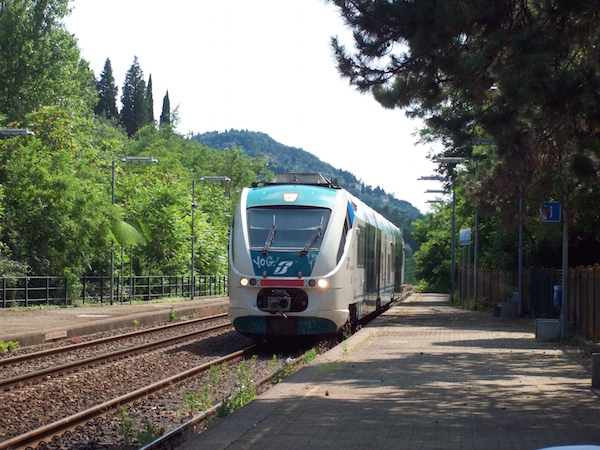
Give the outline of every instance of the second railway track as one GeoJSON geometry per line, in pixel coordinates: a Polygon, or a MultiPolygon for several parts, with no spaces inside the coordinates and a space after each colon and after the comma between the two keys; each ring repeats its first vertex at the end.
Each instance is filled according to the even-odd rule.
{"type": "Polygon", "coordinates": [[[157,327],[101,338],[73,345],[59,347],[21,355],[0,360],[1,375],[0,384],[0,391],[20,383],[27,383],[39,378],[51,376],[57,373],[66,372],[112,359],[125,357],[132,354],[158,346],[164,345],[193,337],[214,329],[226,328],[229,324],[226,319],[226,313],[212,316],[164,325],[157,327]],[[120,341],[117,349],[105,347],[120,341]],[[185,332],[187,328],[200,326],[203,328],[185,332]],[[208,326],[211,322],[218,323],[213,326],[208,326]],[[153,340],[152,335],[160,337],[153,340]],[[142,343],[136,343],[136,340],[142,340],[142,343]],[[164,338],[165,333],[170,336],[164,338]],[[124,341],[134,342],[128,344],[124,341]],[[72,354],[70,357],[64,354],[72,354]]]}
{"type": "Polygon", "coordinates": [[[165,388],[206,371],[213,367],[239,359],[248,354],[251,348],[247,348],[198,366],[117,397],[67,417],[36,428],[4,441],[0,441],[0,450],[7,449],[25,448],[30,445],[37,445],[41,442],[47,446],[45,442],[57,437],[66,430],[75,430],[80,429],[95,418],[105,415],[110,411],[122,405],[131,404],[165,388]]]}
{"type": "Polygon", "coordinates": [[[236,351],[250,344],[249,340],[228,329],[231,325],[223,323],[210,329],[200,330],[165,340],[149,343],[124,351],[135,354],[129,358],[113,353],[65,367],[52,367],[52,376],[48,371],[10,380],[4,380],[4,389],[0,391],[0,402],[3,406],[3,413],[0,417],[0,442],[18,436],[49,422],[56,422],[137,390],[218,358],[229,351],[236,351]],[[195,337],[200,333],[205,333],[201,340],[195,337]],[[31,383],[36,378],[41,381],[31,383]]]}

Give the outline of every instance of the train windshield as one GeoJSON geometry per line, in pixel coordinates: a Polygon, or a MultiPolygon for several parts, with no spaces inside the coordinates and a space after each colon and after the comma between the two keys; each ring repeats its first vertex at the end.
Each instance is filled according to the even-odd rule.
{"type": "Polygon", "coordinates": [[[304,255],[309,251],[314,251],[319,249],[331,212],[328,208],[296,208],[270,207],[268,208],[251,208],[247,210],[249,227],[250,243],[253,249],[261,249],[265,255],[272,250],[297,250],[304,255]]]}

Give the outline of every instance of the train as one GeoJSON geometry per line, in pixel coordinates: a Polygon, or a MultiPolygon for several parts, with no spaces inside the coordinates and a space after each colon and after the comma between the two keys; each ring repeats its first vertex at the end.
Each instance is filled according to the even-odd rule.
{"type": "Polygon", "coordinates": [[[243,190],[233,218],[229,249],[229,317],[236,330],[258,342],[286,337],[296,338],[337,334],[346,325],[354,326],[365,317],[382,309],[400,296],[403,289],[405,249],[402,231],[396,226],[350,193],[318,173],[283,173],[275,175],[273,181],[255,183],[243,190]]]}

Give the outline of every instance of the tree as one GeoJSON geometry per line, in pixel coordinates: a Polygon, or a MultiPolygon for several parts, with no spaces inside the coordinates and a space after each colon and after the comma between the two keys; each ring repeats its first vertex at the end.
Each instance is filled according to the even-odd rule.
{"type": "Polygon", "coordinates": [[[113,119],[118,120],[119,115],[116,104],[118,89],[115,84],[111,62],[107,57],[104,67],[97,85],[99,101],[93,111],[97,114],[105,117],[108,119],[113,119]]]}
{"type": "Polygon", "coordinates": [[[154,111],[153,100],[152,85],[152,81],[151,74],[150,74],[146,90],[145,97],[148,107],[148,111],[149,123],[155,122],[154,121],[154,111]]]}
{"type": "Polygon", "coordinates": [[[525,187],[524,196],[534,199],[554,186],[560,192],[565,181],[576,187],[584,175],[580,168],[596,164],[600,146],[600,105],[597,87],[600,83],[600,30],[597,26],[600,10],[598,3],[584,0],[523,2],[485,0],[475,3],[459,3],[449,0],[419,0],[404,2],[329,0],[338,6],[345,21],[354,32],[355,50],[350,51],[337,39],[332,40],[339,72],[361,91],[371,92],[384,107],[405,109],[409,115],[425,118],[428,129],[425,136],[444,142],[446,156],[471,154],[473,138],[490,137],[496,143],[495,156],[497,163],[489,181],[492,202],[507,194],[515,198],[525,187]],[[506,186],[516,187],[507,192],[506,186]]]}
{"type": "Polygon", "coordinates": [[[132,65],[128,71],[125,80],[122,91],[122,108],[120,116],[120,122],[124,127],[129,137],[134,135],[139,129],[151,122],[147,98],[146,85],[143,77],[143,73],[140,67],[137,56],[135,56],[132,65]]]}
{"type": "Polygon", "coordinates": [[[63,108],[74,108],[84,112],[91,112],[97,100],[93,74],[85,61],[81,59],[76,39],[62,26],[61,19],[69,13],[68,0],[4,0],[0,4],[0,115],[5,115],[8,121],[22,122],[27,114],[43,106],[59,105],[63,108]]]}
{"type": "Polygon", "coordinates": [[[5,191],[3,224],[1,240],[9,246],[16,261],[26,263],[36,275],[50,274],[68,276],[73,282],[89,267],[108,254],[107,239],[111,218],[109,189],[110,181],[108,173],[103,173],[98,164],[102,152],[89,146],[89,137],[93,132],[91,120],[74,117],[67,112],[54,107],[47,107],[29,115],[27,119],[35,131],[35,136],[25,139],[13,139],[3,150],[1,165],[3,169],[2,182],[5,191]]]}
{"type": "Polygon", "coordinates": [[[162,111],[161,114],[159,124],[160,126],[171,125],[171,119],[170,102],[169,100],[168,89],[163,99],[162,111]]]}

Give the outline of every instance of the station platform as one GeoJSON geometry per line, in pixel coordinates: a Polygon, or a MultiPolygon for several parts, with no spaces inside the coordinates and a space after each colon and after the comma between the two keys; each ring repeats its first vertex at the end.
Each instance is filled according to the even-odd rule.
{"type": "Polygon", "coordinates": [[[21,347],[39,344],[60,339],[78,337],[109,330],[133,326],[135,320],[137,324],[142,325],[155,323],[170,322],[172,309],[178,318],[187,317],[198,317],[227,312],[227,297],[199,297],[192,300],[187,300],[175,302],[139,303],[131,305],[127,303],[121,304],[94,306],[38,309],[0,309],[0,340],[18,342],[21,347]]]}
{"type": "Polygon", "coordinates": [[[538,449],[557,446],[600,445],[600,398],[591,388],[591,354],[576,347],[535,341],[533,320],[520,318],[512,319],[493,317],[492,312],[465,311],[452,306],[445,295],[424,295],[416,294],[390,309],[334,349],[320,356],[248,405],[234,412],[207,430],[189,439],[179,450],[208,449],[390,449],[538,449]]]}

